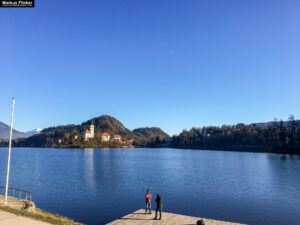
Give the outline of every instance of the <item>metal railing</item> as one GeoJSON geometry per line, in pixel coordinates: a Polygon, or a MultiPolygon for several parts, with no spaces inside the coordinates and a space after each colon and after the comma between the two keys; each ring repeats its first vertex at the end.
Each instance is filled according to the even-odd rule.
{"type": "MultiPolygon", "coordinates": [[[[8,188],[8,196],[13,197],[19,199],[21,199],[26,200],[31,202],[32,196],[31,197],[31,192],[30,192],[23,190],[15,188],[8,188]]],[[[0,190],[1,194],[3,193],[4,196],[5,192],[5,187],[0,187],[0,190]]]]}

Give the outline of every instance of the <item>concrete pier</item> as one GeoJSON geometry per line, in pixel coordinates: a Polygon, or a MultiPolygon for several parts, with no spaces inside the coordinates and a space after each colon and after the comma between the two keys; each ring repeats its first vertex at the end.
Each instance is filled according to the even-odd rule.
{"type": "Polygon", "coordinates": [[[196,225],[198,220],[202,219],[204,221],[205,225],[242,225],[238,223],[235,223],[229,222],[207,219],[188,216],[170,213],[164,212],[162,214],[162,220],[154,220],[155,215],[155,211],[152,211],[152,215],[148,214],[144,215],[145,211],[144,209],[141,209],[137,211],[132,213],[112,222],[107,224],[108,225],[162,225],[196,225]]]}

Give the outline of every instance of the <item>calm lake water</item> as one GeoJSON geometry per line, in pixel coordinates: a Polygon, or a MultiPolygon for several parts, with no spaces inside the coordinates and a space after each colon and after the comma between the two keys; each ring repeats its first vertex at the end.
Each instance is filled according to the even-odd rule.
{"type": "MultiPolygon", "coordinates": [[[[13,148],[11,158],[11,168],[10,187],[21,188],[32,192],[33,200],[39,208],[65,216],[89,225],[104,224],[139,209],[144,208],[144,195],[147,189],[151,189],[153,195],[160,193],[163,198],[163,209],[169,212],[236,222],[252,224],[300,224],[300,157],[260,153],[247,153],[215,151],[167,149],[65,149],[13,148]]],[[[0,148],[0,185],[4,187],[7,159],[7,148],[0,148]]]]}

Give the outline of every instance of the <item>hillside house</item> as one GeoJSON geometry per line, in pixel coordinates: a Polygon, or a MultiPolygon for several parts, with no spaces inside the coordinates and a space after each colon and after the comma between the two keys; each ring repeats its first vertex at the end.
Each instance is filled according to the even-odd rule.
{"type": "Polygon", "coordinates": [[[114,135],[113,141],[120,141],[121,143],[121,135],[114,135]]]}
{"type": "Polygon", "coordinates": [[[102,141],[109,141],[110,139],[110,134],[106,132],[102,133],[101,137],[102,141]]]}

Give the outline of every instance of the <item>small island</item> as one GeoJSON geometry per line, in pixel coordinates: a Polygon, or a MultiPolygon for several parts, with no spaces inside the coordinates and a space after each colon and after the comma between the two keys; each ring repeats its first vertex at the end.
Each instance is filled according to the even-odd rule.
{"type": "MultiPolygon", "coordinates": [[[[170,139],[169,135],[157,127],[148,127],[138,128],[131,131],[122,124],[119,120],[107,115],[103,115],[89,120],[79,125],[74,125],[74,124],[51,127],[44,129],[39,133],[26,138],[18,138],[13,140],[13,147],[43,147],[66,148],[123,148],[146,147],[160,147],[164,142],[166,140],[170,139]]],[[[3,139],[0,143],[2,147],[8,146],[8,141],[3,139]]]]}

